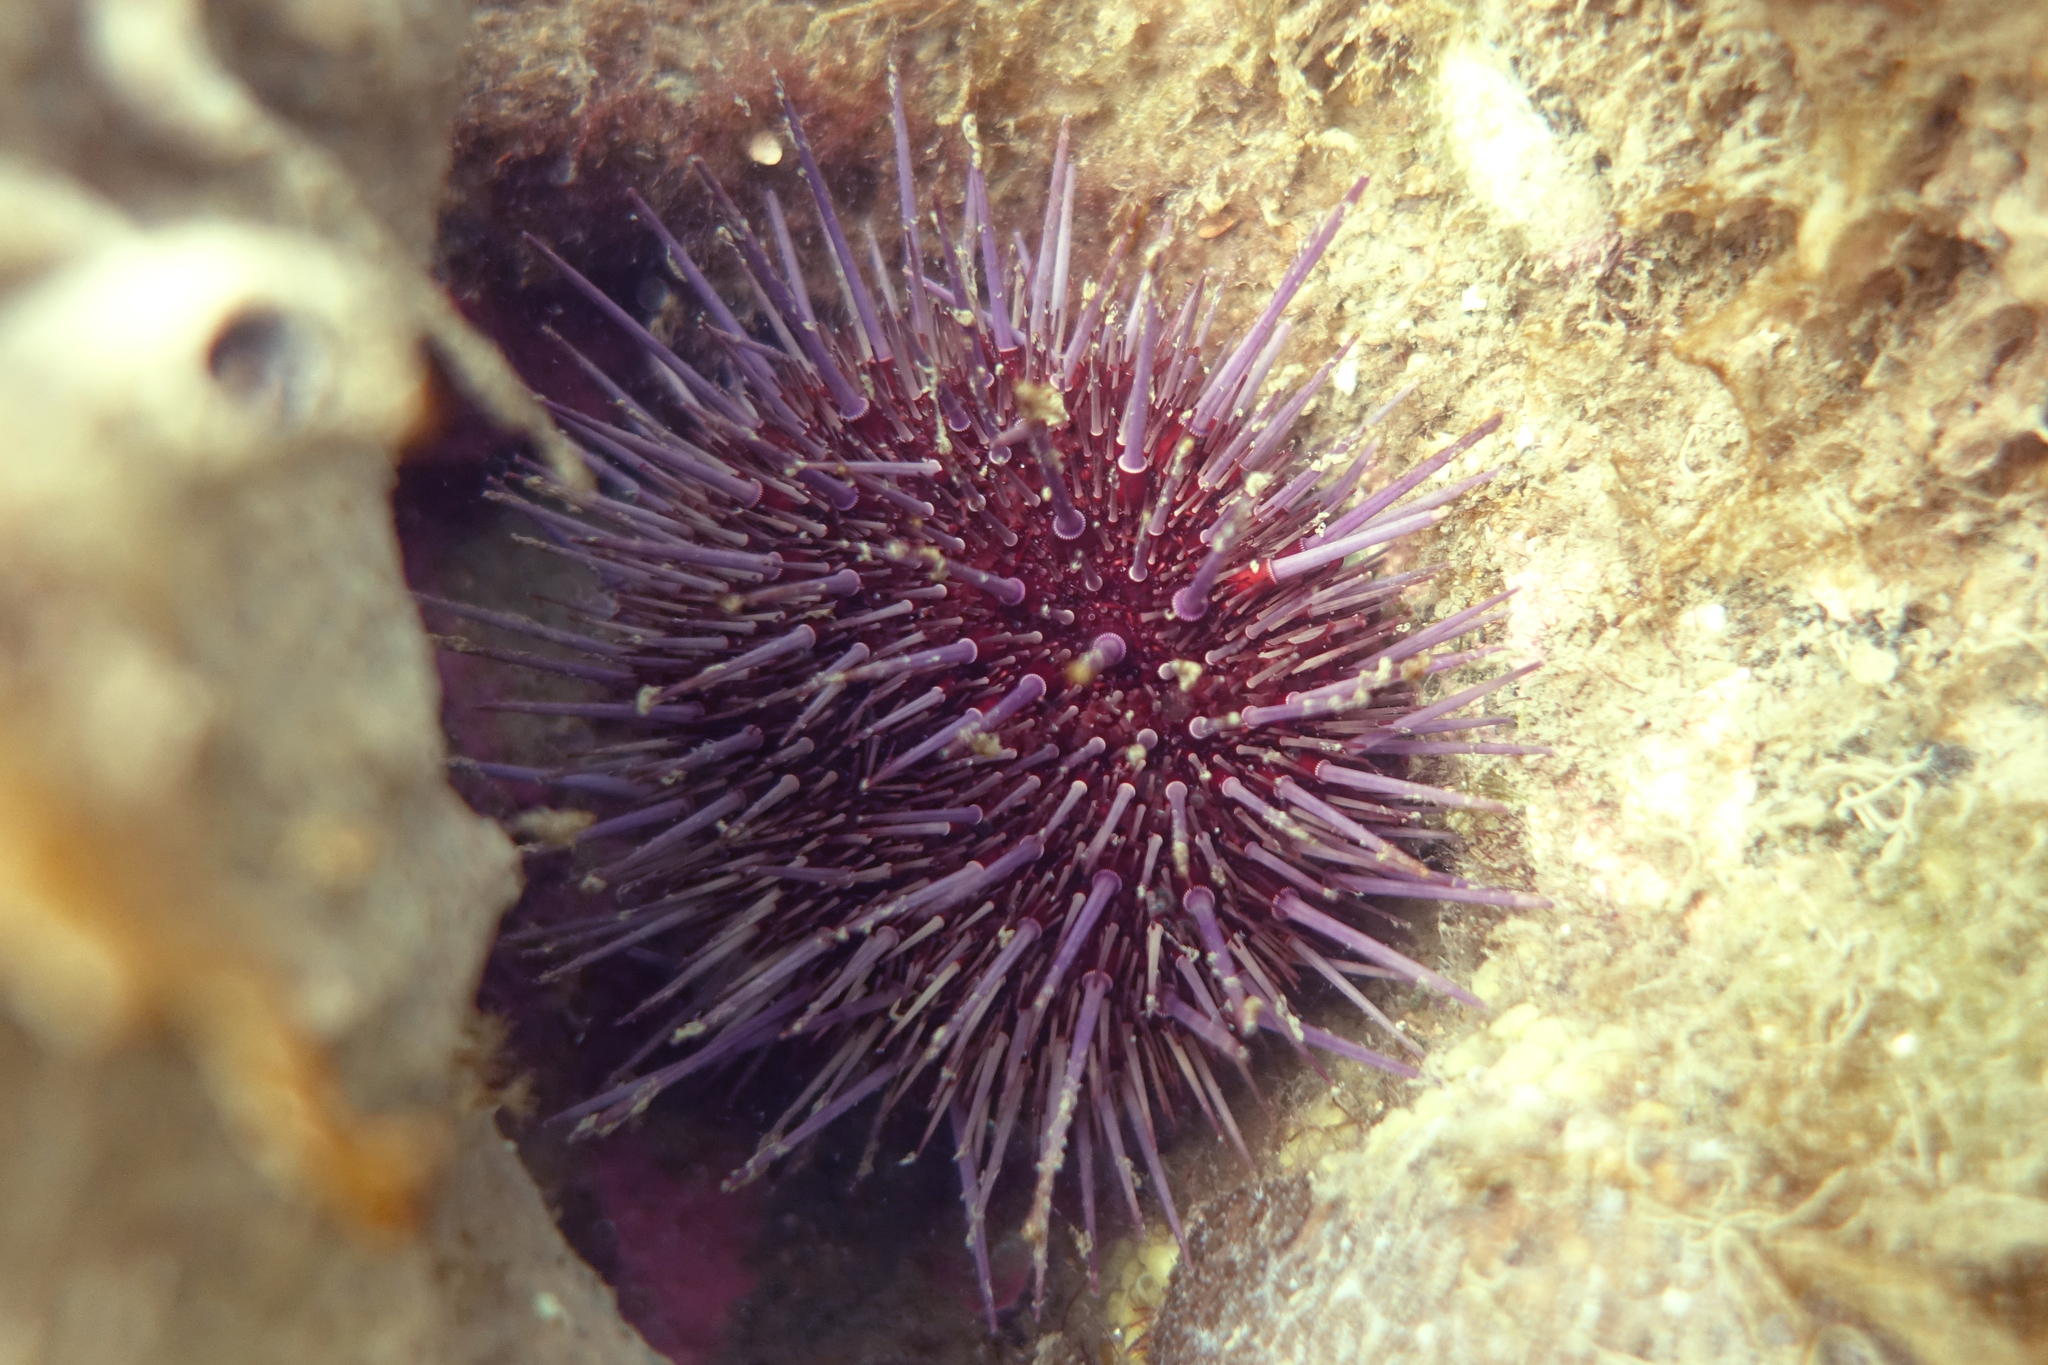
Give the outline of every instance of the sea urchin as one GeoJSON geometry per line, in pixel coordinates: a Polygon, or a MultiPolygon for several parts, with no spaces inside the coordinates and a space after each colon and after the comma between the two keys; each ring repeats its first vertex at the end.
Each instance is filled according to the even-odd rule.
{"type": "Polygon", "coordinates": [[[1497,417],[1370,493],[1381,411],[1324,450],[1299,452],[1289,433],[1337,362],[1285,393],[1265,389],[1290,330],[1283,317],[1366,183],[1330,212],[1246,333],[1212,361],[1203,352],[1218,298],[1205,279],[1170,301],[1133,224],[1092,283],[1070,285],[1076,170],[1061,130],[1037,249],[993,223],[973,132],[957,235],[936,195],[920,214],[900,91],[892,86],[903,269],[892,273],[872,233],[859,255],[837,217],[794,110],[784,111],[846,305],[841,323],[809,296],[781,206],[767,198],[768,241],[707,174],[754,311],[745,323],[643,201],[635,205],[698,301],[722,380],[694,368],[537,240],[536,248],[644,353],[652,387],[639,397],[578,356],[611,405],[600,415],[554,405],[600,482],[585,495],[530,475],[515,497],[551,549],[594,570],[607,597],[576,632],[440,601],[434,604],[567,647],[574,657],[510,656],[599,685],[602,701],[513,704],[619,728],[561,771],[481,765],[499,776],[546,781],[613,804],[578,840],[617,907],[545,932],[563,974],[656,949],[673,971],[627,1018],[657,1021],[615,1085],[569,1111],[585,1131],[608,1131],[674,1084],[774,1044],[812,1077],[734,1179],[743,1181],[875,1096],[870,1158],[891,1112],[922,1111],[920,1149],[949,1126],[973,1254],[989,1299],[985,1216],[1014,1135],[1037,1149],[1027,1225],[1042,1303],[1054,1182],[1075,1152],[1084,1244],[1095,1243],[1096,1163],[1105,1159],[1135,1223],[1141,1220],[1134,1155],[1178,1237],[1156,1125],[1190,1101],[1242,1148],[1215,1063],[1243,1069],[1259,1031],[1408,1077],[1412,1066],[1303,1021],[1292,1002],[1304,971],[1325,979],[1415,1053],[1352,978],[1386,976],[1478,1002],[1361,927],[1376,902],[1410,897],[1523,906],[1534,898],[1465,883],[1426,864],[1429,807],[1500,808],[1408,778],[1413,755],[1539,752],[1470,738],[1507,718],[1459,714],[1527,669],[1424,701],[1423,682],[1493,651],[1455,647],[1498,619],[1496,597],[1418,628],[1401,599],[1429,570],[1383,575],[1382,554],[1490,474],[1411,497],[1445,463],[1496,429],[1497,417]]]}

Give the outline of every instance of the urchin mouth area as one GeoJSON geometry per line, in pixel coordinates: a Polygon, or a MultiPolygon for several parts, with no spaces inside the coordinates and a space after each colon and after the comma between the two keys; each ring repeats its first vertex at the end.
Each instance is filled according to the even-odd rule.
{"type": "MultiPolygon", "coordinates": [[[[1023,584],[1021,601],[1000,610],[998,619],[964,636],[973,639],[990,687],[1029,670],[1045,681],[1050,706],[1078,708],[1075,730],[1082,744],[1100,735],[1110,752],[1137,771],[1151,764],[1189,772],[1205,769],[1206,729],[1196,721],[1283,701],[1296,684],[1330,681],[1330,671],[1311,663],[1305,680],[1275,659],[1297,664],[1312,656],[1303,646],[1345,634],[1327,626],[1293,633],[1280,647],[1246,634],[1243,613],[1226,609],[1199,621],[1182,620],[1172,602],[1193,570],[1184,563],[1133,582],[1131,543],[1095,526],[1075,542],[1049,542],[1042,523],[1022,525],[1017,549],[987,558],[983,570],[1023,584]]],[[[1399,628],[1399,603],[1359,613],[1344,625],[1369,640],[1387,637],[1399,628]]],[[[1222,595],[1235,600],[1257,593],[1264,568],[1255,560],[1233,572],[1222,595]]]]}

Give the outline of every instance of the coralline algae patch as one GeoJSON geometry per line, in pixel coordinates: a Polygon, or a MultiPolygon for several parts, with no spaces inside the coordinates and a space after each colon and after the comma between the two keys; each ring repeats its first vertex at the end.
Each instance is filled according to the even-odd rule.
{"type": "Polygon", "coordinates": [[[699,1160],[679,1173],[665,1169],[645,1142],[627,1139],[597,1146],[592,1162],[593,1183],[603,1215],[616,1232],[617,1266],[615,1282],[620,1308],[651,1346],[678,1365],[706,1365],[715,1358],[728,1333],[730,1313],[755,1287],[757,1276],[748,1266],[748,1253],[756,1239],[761,1215],[759,1190],[723,1191],[719,1186],[732,1161],[699,1160]]]}
{"type": "MultiPolygon", "coordinates": [[[[1436,1067],[1461,1083],[1433,1089],[1408,1108],[1397,1110],[1383,1118],[1370,1141],[1382,1159],[1418,1141],[1427,1142],[1448,1122],[1472,1114],[1476,1102],[1484,1103],[1486,1138],[1497,1160],[1515,1153],[1552,1152],[1554,1131],[1561,1125],[1567,1137],[1556,1149],[1573,1181],[1648,1181],[1648,1171],[1626,1139],[1629,1128],[1645,1125],[1660,1130],[1669,1127],[1671,1111],[1652,1102],[1629,1107],[1618,1122],[1605,1101],[1622,1093],[1641,1059],[1639,1038],[1624,1025],[1605,1025],[1589,1032],[1526,1003],[1518,1004],[1443,1055],[1436,1067]]],[[[1359,1154],[1319,1156],[1309,1168],[1319,1177],[1342,1182],[1359,1154]]],[[[1669,1161],[1659,1162],[1665,1194],[1680,1195],[1669,1161]]],[[[1283,1165],[1301,1164],[1299,1153],[1283,1152],[1283,1165]]],[[[1312,1143],[1321,1130],[1313,1128],[1298,1141],[1312,1143]]],[[[1482,968],[1481,979],[1498,975],[1482,968]]]]}
{"type": "MultiPolygon", "coordinates": [[[[1379,1120],[1368,1141],[1383,1159],[1402,1142],[1432,1136],[1448,1122],[1468,1117],[1476,1103],[1484,1102],[1487,1135],[1498,1151],[1535,1150],[1545,1144],[1563,1106],[1583,1106],[1613,1090],[1638,1057],[1635,1035],[1617,1024],[1582,1034],[1526,1002],[1506,1010],[1486,1028],[1471,1035],[1439,1057],[1429,1070],[1459,1083],[1429,1088],[1410,1106],[1394,1110],[1379,1120]]],[[[1337,1142],[1338,1132],[1359,1126],[1331,1095],[1306,1104],[1294,1117],[1300,1126],[1275,1155],[1280,1171],[1327,1174],[1340,1171],[1355,1157],[1356,1142],[1337,1142]]],[[[1499,987],[1499,972],[1492,961],[1481,968],[1474,985],[1499,987]]],[[[1603,1123],[1581,1131],[1575,1151],[1584,1150],[1586,1141],[1607,1129],[1603,1123]]]]}
{"type": "Polygon", "coordinates": [[[1592,148],[1581,138],[1576,146],[1566,140],[1538,113],[1504,53],[1483,44],[1461,42],[1444,53],[1437,84],[1438,105],[1450,149],[1463,170],[1469,187],[1502,221],[1524,233],[1533,249],[1558,264],[1587,263],[1605,256],[1619,241],[1615,222],[1604,205],[1601,184],[1592,169],[1592,148]]]}
{"type": "Polygon", "coordinates": [[[1103,1258],[1101,1318],[1111,1340],[1123,1353],[1123,1358],[1132,1362],[1146,1360],[1146,1334],[1166,1294],[1173,1273],[1180,1259],[1179,1245],[1166,1229],[1154,1227],[1142,1238],[1124,1237],[1107,1248],[1103,1258]]]}

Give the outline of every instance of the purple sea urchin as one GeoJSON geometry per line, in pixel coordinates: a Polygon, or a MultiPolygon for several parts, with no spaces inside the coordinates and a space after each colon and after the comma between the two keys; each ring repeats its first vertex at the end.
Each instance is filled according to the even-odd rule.
{"type": "Polygon", "coordinates": [[[1384,547],[1431,523],[1487,473],[1414,497],[1424,481],[1497,427],[1497,417],[1362,498],[1385,408],[1322,451],[1298,452],[1289,435],[1337,361],[1290,392],[1265,392],[1290,328],[1283,317],[1366,183],[1332,210],[1249,329],[1213,363],[1203,356],[1218,297],[1206,280],[1167,300],[1153,265],[1166,242],[1124,231],[1093,283],[1071,287],[1075,168],[1062,130],[1037,247],[997,235],[977,154],[971,156],[957,236],[938,200],[919,213],[900,93],[893,90],[903,262],[894,278],[872,233],[863,260],[838,219],[793,109],[787,123],[845,301],[843,326],[808,296],[782,207],[767,199],[768,242],[708,175],[759,326],[746,325],[644,202],[635,203],[701,306],[723,379],[691,366],[542,243],[533,244],[644,352],[655,390],[640,398],[578,356],[612,407],[603,417],[554,405],[601,483],[586,496],[531,476],[518,499],[554,551],[594,569],[609,596],[582,634],[436,602],[569,648],[580,658],[515,658],[599,685],[606,700],[523,705],[625,729],[563,770],[484,768],[587,793],[614,806],[578,838],[621,908],[547,930],[563,975],[653,948],[674,967],[667,981],[628,1013],[651,1030],[614,1085],[567,1112],[588,1132],[621,1124],[667,1087],[773,1045],[806,1050],[810,1080],[734,1179],[745,1182],[862,1102],[878,1097],[869,1152],[891,1112],[922,1111],[920,1150],[948,1126],[984,1299],[991,1298],[984,1220],[1013,1135],[1037,1148],[1027,1225],[1042,1302],[1054,1184],[1073,1150],[1092,1268],[1099,1157],[1138,1222],[1138,1162],[1178,1237],[1156,1125],[1189,1102],[1243,1148],[1215,1062],[1243,1070],[1259,1031],[1409,1077],[1412,1066],[1303,1021],[1291,1002],[1303,970],[1325,979],[1415,1053],[1351,978],[1387,976],[1477,1000],[1363,930],[1361,914],[1386,897],[1528,905],[1534,898],[1461,882],[1410,851],[1445,837],[1421,824],[1429,807],[1500,807],[1409,779],[1413,755],[1537,751],[1465,737],[1508,720],[1455,716],[1528,668],[1423,702],[1422,681],[1494,652],[1451,648],[1497,619],[1498,597],[1416,628],[1401,593],[1430,572],[1379,573],[1384,547]]]}

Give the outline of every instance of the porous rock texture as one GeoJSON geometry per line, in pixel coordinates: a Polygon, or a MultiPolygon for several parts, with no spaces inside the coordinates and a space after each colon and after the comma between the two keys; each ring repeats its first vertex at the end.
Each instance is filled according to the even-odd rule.
{"type": "Polygon", "coordinates": [[[462,1066],[478,964],[518,878],[508,842],[447,789],[430,653],[399,572],[389,495],[400,453],[429,439],[457,401],[511,433],[535,417],[504,364],[443,303],[423,270],[450,112],[449,61],[466,16],[460,6],[110,3],[17,5],[0,25],[0,631],[0,1280],[0,1358],[13,1363],[647,1360],[591,1272],[569,1253],[462,1066]]]}

